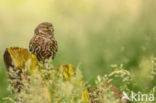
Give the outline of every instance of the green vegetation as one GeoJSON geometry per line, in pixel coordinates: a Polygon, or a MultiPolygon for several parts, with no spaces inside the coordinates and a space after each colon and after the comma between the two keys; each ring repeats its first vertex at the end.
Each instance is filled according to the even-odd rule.
{"type": "MultiPolygon", "coordinates": [[[[97,85],[95,81],[98,75],[102,77],[106,74],[108,75],[122,67],[122,69],[127,70],[130,74],[130,80],[126,81],[126,87],[123,87],[125,83],[121,83],[123,78],[113,77],[112,83],[118,88],[127,92],[130,90],[137,93],[139,91],[147,94],[154,90],[154,86],[156,86],[155,65],[155,61],[156,31],[156,13],[155,15],[156,7],[156,1],[152,0],[144,1],[146,0],[128,0],[124,1],[104,0],[81,0],[77,1],[69,0],[65,1],[61,0],[13,0],[14,1],[6,0],[1,0],[0,7],[1,16],[0,17],[0,58],[0,103],[2,97],[6,97],[10,96],[10,92],[7,90],[8,84],[8,78],[6,70],[4,66],[3,59],[3,54],[6,47],[15,46],[27,48],[30,39],[33,35],[33,31],[36,25],[37,25],[41,22],[46,21],[52,22],[55,28],[55,36],[58,41],[59,50],[54,61],[53,60],[53,65],[68,64],[73,64],[75,68],[77,65],[82,73],[83,78],[89,85],[93,86],[97,85]],[[129,90],[124,89],[128,87],[129,90]]],[[[5,103],[4,101],[1,103],[5,103]]]]}

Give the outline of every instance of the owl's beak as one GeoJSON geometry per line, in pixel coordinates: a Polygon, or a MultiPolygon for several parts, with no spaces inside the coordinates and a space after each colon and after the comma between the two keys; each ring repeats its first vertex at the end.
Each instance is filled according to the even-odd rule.
{"type": "Polygon", "coordinates": [[[50,31],[53,32],[54,31],[52,27],[50,27],[50,31]]]}

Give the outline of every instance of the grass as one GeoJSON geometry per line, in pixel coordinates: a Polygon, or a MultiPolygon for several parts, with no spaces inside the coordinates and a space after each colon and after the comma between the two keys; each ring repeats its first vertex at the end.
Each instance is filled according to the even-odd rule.
{"type": "MultiPolygon", "coordinates": [[[[7,103],[35,103],[39,102],[56,103],[119,103],[119,99],[123,103],[128,103],[124,98],[123,92],[127,94],[131,99],[131,92],[137,93],[137,91],[132,91],[132,86],[137,89],[138,84],[136,84],[136,76],[133,76],[129,71],[125,70],[123,64],[119,65],[114,64],[110,66],[115,69],[114,70],[114,71],[101,77],[102,76],[97,76],[97,80],[95,82],[96,86],[89,86],[83,79],[81,72],[78,67],[75,70],[71,64],[67,65],[63,65],[56,67],[50,66],[50,68],[46,68],[45,70],[41,63],[40,66],[42,67],[37,67],[37,65],[35,70],[31,70],[31,63],[29,62],[22,70],[22,80],[19,81],[19,75],[14,71],[9,71],[10,76],[18,79],[11,79],[11,84],[16,84],[18,80],[21,84],[22,88],[20,92],[17,91],[20,90],[12,85],[9,86],[9,92],[14,91],[13,95],[10,95],[10,97],[3,97],[2,100],[7,103]],[[43,68],[43,69],[39,70],[37,69],[39,68],[43,68]],[[114,87],[117,86],[118,88],[114,87]],[[116,82],[119,81],[121,82],[116,82]]],[[[156,58],[152,58],[152,67],[153,67],[150,72],[145,79],[146,79],[150,85],[154,80],[155,82],[156,73],[155,62],[156,58]]],[[[147,86],[149,85],[141,85],[145,88],[146,86],[146,94],[153,94],[154,98],[155,98],[156,89],[156,85],[151,85],[149,89],[147,86]]],[[[141,103],[145,103],[147,101],[140,101],[137,98],[138,101],[132,103],[137,103],[137,102],[141,103]]],[[[143,93],[141,92],[139,91],[139,93],[143,93]]],[[[148,63],[150,62],[145,61],[148,63]]],[[[11,67],[10,70],[12,70],[11,67]]]]}
{"type": "MultiPolygon", "coordinates": [[[[2,28],[0,31],[0,87],[0,98],[9,96],[10,92],[7,90],[8,84],[8,78],[6,70],[4,66],[3,59],[3,55],[5,48],[12,46],[28,47],[28,43],[33,34],[33,30],[37,24],[43,21],[48,21],[52,22],[55,28],[55,36],[58,41],[59,50],[54,61],[53,60],[53,65],[68,64],[73,64],[76,68],[78,65],[83,76],[84,81],[88,84],[92,86],[98,85],[95,82],[98,75],[102,77],[106,74],[110,74],[120,68],[120,64],[123,64],[123,69],[128,71],[131,75],[132,80],[125,85],[130,89],[137,93],[139,90],[143,93],[149,93],[156,84],[154,72],[152,72],[153,64],[153,58],[156,57],[155,52],[156,39],[155,32],[156,34],[155,26],[156,28],[155,12],[156,8],[155,1],[151,0],[146,1],[142,0],[137,1],[131,0],[124,1],[102,0],[104,1],[99,0],[95,1],[89,0],[84,1],[82,0],[78,1],[66,0],[68,1],[46,0],[47,1],[26,0],[10,2],[9,0],[2,1],[0,8],[1,13],[0,22],[0,27],[2,28]],[[112,67],[112,65],[117,65],[117,67],[112,67]],[[35,6],[37,1],[38,5],[37,7],[35,6]]],[[[120,84],[123,78],[115,77],[112,82],[117,88],[124,87],[124,83],[120,84]]]]}

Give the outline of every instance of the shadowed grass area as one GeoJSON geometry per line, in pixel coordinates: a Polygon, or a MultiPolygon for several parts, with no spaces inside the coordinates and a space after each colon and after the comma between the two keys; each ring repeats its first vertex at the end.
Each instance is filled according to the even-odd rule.
{"type": "Polygon", "coordinates": [[[0,63],[1,67],[0,70],[1,68],[0,76],[1,80],[0,78],[0,102],[3,96],[4,97],[8,97],[6,96],[10,95],[10,91],[8,91],[8,84],[9,86],[8,80],[8,76],[6,70],[4,66],[4,63],[2,62],[0,63]]]}

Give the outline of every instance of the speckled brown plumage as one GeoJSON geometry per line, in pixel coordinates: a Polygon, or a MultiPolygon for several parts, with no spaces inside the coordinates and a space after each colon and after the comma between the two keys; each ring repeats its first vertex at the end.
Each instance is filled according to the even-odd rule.
{"type": "Polygon", "coordinates": [[[29,49],[32,54],[36,55],[37,58],[40,62],[45,63],[46,60],[54,59],[55,56],[58,49],[57,44],[57,42],[54,37],[54,30],[52,24],[47,22],[42,22],[44,23],[39,24],[36,28],[34,32],[35,32],[35,34],[33,38],[31,40],[29,44],[29,49]]]}

